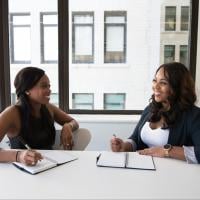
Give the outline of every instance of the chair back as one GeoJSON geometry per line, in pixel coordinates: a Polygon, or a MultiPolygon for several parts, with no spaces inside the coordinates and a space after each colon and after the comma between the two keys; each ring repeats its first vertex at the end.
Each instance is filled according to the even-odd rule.
{"type": "Polygon", "coordinates": [[[89,130],[84,128],[79,128],[79,129],[73,132],[73,135],[74,145],[72,149],[73,150],[85,150],[89,143],[91,139],[91,134],[89,130]]]}
{"type": "MultiPolygon", "coordinates": [[[[91,139],[91,134],[89,130],[85,128],[79,128],[79,129],[73,132],[73,137],[74,145],[72,149],[73,150],[81,150],[79,151],[85,150],[89,143],[91,139]]],[[[53,149],[63,149],[63,147],[60,147],[60,130],[56,130],[56,137],[55,146],[54,144],[53,149]]]]}

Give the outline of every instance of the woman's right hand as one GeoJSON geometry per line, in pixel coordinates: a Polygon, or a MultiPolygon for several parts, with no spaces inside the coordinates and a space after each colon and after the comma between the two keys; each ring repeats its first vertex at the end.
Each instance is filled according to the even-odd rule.
{"type": "Polygon", "coordinates": [[[124,150],[124,143],[122,139],[115,137],[113,137],[110,142],[111,144],[111,148],[113,152],[123,152],[124,150]]]}
{"type": "Polygon", "coordinates": [[[18,153],[17,160],[17,161],[27,165],[32,165],[32,166],[37,164],[37,162],[41,160],[42,159],[43,159],[42,155],[38,152],[34,150],[23,150],[25,151],[21,151],[18,153]]]}

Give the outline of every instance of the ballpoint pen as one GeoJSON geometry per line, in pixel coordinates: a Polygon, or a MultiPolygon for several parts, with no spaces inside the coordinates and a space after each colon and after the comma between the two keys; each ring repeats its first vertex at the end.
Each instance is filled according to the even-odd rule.
{"type": "MultiPolygon", "coordinates": [[[[20,136],[18,136],[18,140],[29,150],[33,150],[32,149],[27,143],[28,142],[24,142],[26,141],[20,136]]],[[[38,161],[32,163],[34,166],[37,162],[38,161]]],[[[38,160],[41,161],[42,158],[44,158],[44,156],[41,156],[43,157],[38,160]]]]}
{"type": "Polygon", "coordinates": [[[29,150],[31,150],[31,148],[25,141],[21,136],[18,136],[18,140],[29,150]]]}

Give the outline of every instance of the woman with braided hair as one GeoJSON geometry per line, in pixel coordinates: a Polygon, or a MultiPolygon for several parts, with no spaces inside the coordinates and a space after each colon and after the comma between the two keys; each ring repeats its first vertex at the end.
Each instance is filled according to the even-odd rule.
{"type": "Polygon", "coordinates": [[[8,107],[0,114],[0,142],[6,133],[10,141],[11,148],[16,149],[24,149],[24,146],[19,138],[23,138],[24,141],[33,149],[52,149],[55,141],[55,131],[54,122],[56,122],[62,126],[61,135],[61,140],[60,142],[64,149],[72,150],[73,143],[72,132],[77,129],[79,126],[76,120],[60,109],[53,104],[49,103],[51,91],[50,88],[50,82],[48,77],[42,69],[35,67],[26,67],[19,71],[14,80],[14,85],[16,89],[16,93],[18,100],[16,104],[8,107]]]}

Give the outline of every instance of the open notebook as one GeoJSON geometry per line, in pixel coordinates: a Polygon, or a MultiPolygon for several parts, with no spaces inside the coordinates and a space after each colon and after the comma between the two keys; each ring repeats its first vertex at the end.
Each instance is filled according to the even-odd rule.
{"type": "Polygon", "coordinates": [[[137,152],[105,152],[107,151],[103,152],[97,157],[97,166],[104,167],[126,168],[137,169],[152,170],[156,170],[154,162],[152,156],[142,155],[137,152]]]}
{"type": "Polygon", "coordinates": [[[14,165],[19,168],[27,172],[32,174],[36,174],[41,172],[52,168],[75,160],[78,159],[77,157],[65,151],[55,151],[51,150],[53,151],[49,151],[41,154],[45,158],[40,161],[34,166],[28,166],[22,163],[17,162],[13,162],[14,165]]]}

